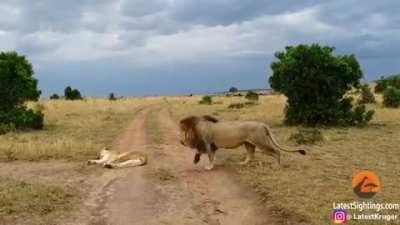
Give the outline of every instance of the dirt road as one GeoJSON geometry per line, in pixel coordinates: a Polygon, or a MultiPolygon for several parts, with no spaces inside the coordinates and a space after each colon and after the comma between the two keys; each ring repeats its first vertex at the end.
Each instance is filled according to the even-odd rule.
{"type": "Polygon", "coordinates": [[[193,152],[179,144],[179,134],[178,127],[166,108],[147,108],[139,113],[127,130],[116,142],[114,147],[119,150],[137,150],[146,152],[149,157],[148,165],[141,167],[120,169],[107,172],[98,178],[100,187],[98,192],[93,193],[87,204],[91,207],[91,218],[89,224],[94,225],[200,225],[206,224],[213,225],[237,225],[241,224],[246,225],[276,224],[267,207],[259,201],[259,197],[250,189],[240,183],[233,172],[222,166],[217,167],[212,171],[205,171],[202,166],[192,164],[193,152]],[[158,112],[159,128],[165,144],[157,145],[146,143],[146,123],[149,113],[154,111],[158,112]]]}

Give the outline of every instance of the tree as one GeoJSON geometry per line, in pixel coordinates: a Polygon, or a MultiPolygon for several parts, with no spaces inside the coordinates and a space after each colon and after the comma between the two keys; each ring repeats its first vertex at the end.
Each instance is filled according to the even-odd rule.
{"type": "Polygon", "coordinates": [[[111,93],[110,92],[108,100],[109,99],[110,101],[114,101],[117,100],[117,99],[114,94],[115,93],[111,93]]]}
{"type": "Polygon", "coordinates": [[[44,116],[40,110],[35,110],[29,109],[23,104],[27,101],[36,101],[39,99],[41,92],[37,86],[37,79],[33,78],[34,72],[31,63],[23,56],[19,55],[15,52],[1,52],[0,55],[0,124],[3,128],[5,127],[21,129],[28,128],[39,129],[43,128],[43,118],[44,116]]]}
{"type": "Polygon", "coordinates": [[[234,93],[238,91],[239,90],[235,87],[231,87],[229,90],[229,92],[230,92],[234,93]]]}
{"type": "Polygon", "coordinates": [[[73,89],[69,86],[67,86],[64,91],[64,95],[66,99],[70,96],[71,96],[72,90],[73,89]]]}
{"type": "Polygon", "coordinates": [[[64,91],[65,99],[68,100],[79,100],[83,99],[80,92],[78,91],[80,90],[74,89],[73,89],[69,86],[67,86],[64,91]]]}
{"type": "Polygon", "coordinates": [[[59,95],[55,93],[56,94],[52,94],[49,98],[52,100],[55,100],[60,99],[59,95]]]}
{"type": "Polygon", "coordinates": [[[290,46],[285,48],[285,51],[275,53],[277,60],[271,64],[273,74],[269,79],[270,84],[273,89],[282,93],[287,96],[287,104],[285,112],[285,122],[289,124],[299,124],[312,125],[324,124],[329,125],[338,124],[347,125],[364,124],[372,118],[374,111],[366,111],[365,106],[358,106],[353,109],[352,101],[351,97],[343,96],[353,88],[359,88],[362,76],[362,72],[358,62],[354,55],[347,55],[337,56],[333,54],[334,48],[330,47],[314,44],[312,45],[299,45],[295,47],[290,46]]]}
{"type": "Polygon", "coordinates": [[[21,106],[24,102],[29,100],[36,101],[40,97],[41,91],[37,87],[37,80],[33,76],[34,74],[32,66],[27,60],[25,56],[21,56],[14,52],[1,52],[0,55],[0,111],[7,111],[12,109],[17,106],[21,106]]]}

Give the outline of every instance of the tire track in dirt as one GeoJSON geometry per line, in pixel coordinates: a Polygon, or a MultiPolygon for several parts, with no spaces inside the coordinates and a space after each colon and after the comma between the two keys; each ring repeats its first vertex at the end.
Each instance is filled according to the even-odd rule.
{"type": "Polygon", "coordinates": [[[188,191],[192,194],[192,198],[187,199],[191,204],[192,209],[205,224],[218,225],[255,225],[278,224],[277,220],[271,213],[270,209],[260,201],[261,198],[250,188],[242,184],[237,177],[236,173],[220,166],[211,171],[207,171],[200,167],[193,164],[193,160],[194,152],[187,148],[179,144],[179,130],[178,126],[167,109],[163,109],[160,113],[160,120],[168,145],[164,145],[164,152],[173,159],[173,167],[178,176],[185,185],[188,191]]]}
{"type": "MultiPolygon", "coordinates": [[[[146,184],[142,179],[143,167],[138,167],[133,169],[110,170],[106,171],[99,177],[97,182],[99,186],[98,191],[93,193],[86,204],[91,208],[91,216],[89,224],[92,225],[101,225],[116,224],[112,219],[114,214],[128,214],[131,213],[123,210],[130,207],[124,205],[126,201],[132,200],[130,199],[123,200],[124,196],[135,198],[131,191],[127,190],[123,187],[125,183],[124,181],[132,179],[138,184],[146,184]]],[[[113,149],[120,151],[128,151],[132,150],[139,151],[145,151],[146,140],[145,131],[146,126],[145,122],[149,113],[152,108],[147,107],[139,111],[124,133],[114,142],[113,149]]],[[[130,224],[129,222],[125,224],[130,224]]]]}
{"type": "Polygon", "coordinates": [[[267,208],[262,206],[257,195],[250,189],[244,186],[235,178],[235,174],[223,168],[219,167],[212,171],[207,171],[192,164],[193,152],[179,144],[179,132],[177,124],[172,120],[170,112],[165,108],[149,107],[139,113],[122,137],[115,142],[115,149],[122,151],[132,150],[139,151],[145,151],[149,157],[148,165],[140,167],[121,169],[108,172],[100,179],[107,180],[97,195],[90,225],[226,225],[254,225],[275,224],[267,208]],[[146,143],[146,126],[148,115],[152,112],[158,112],[159,126],[163,135],[164,144],[158,145],[151,143],[146,143]]]}

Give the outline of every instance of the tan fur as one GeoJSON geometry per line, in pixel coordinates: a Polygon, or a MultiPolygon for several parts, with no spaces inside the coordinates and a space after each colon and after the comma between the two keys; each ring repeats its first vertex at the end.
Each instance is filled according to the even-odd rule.
{"type": "Polygon", "coordinates": [[[201,117],[191,116],[180,121],[181,135],[181,143],[186,146],[196,149],[195,163],[199,161],[201,153],[207,153],[211,164],[207,166],[206,169],[213,169],[213,164],[215,151],[219,148],[225,148],[229,149],[238,147],[244,145],[247,151],[247,156],[243,164],[250,162],[254,157],[255,149],[256,147],[266,153],[275,157],[280,164],[280,151],[293,152],[298,152],[304,155],[306,151],[302,150],[290,150],[279,145],[274,138],[269,127],[264,123],[252,121],[242,121],[220,122],[216,119],[210,116],[205,116],[201,117]]]}
{"type": "Polygon", "coordinates": [[[104,148],[100,151],[100,155],[99,159],[95,160],[90,160],[89,159],[88,164],[101,164],[103,167],[108,168],[119,168],[128,167],[141,166],[146,164],[147,162],[147,157],[144,153],[133,151],[126,152],[122,153],[112,151],[106,148],[104,148]]]}

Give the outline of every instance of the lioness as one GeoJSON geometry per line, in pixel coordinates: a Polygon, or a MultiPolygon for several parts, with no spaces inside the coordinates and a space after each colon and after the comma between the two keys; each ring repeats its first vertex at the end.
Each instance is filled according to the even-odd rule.
{"type": "Polygon", "coordinates": [[[284,148],[277,143],[273,136],[269,127],[264,123],[252,121],[241,121],[221,122],[210,116],[205,116],[199,117],[195,116],[191,116],[180,120],[181,140],[181,144],[197,150],[194,159],[195,165],[200,159],[202,153],[207,153],[210,163],[206,167],[207,170],[211,170],[214,166],[213,161],[214,161],[215,151],[219,148],[228,148],[226,149],[236,148],[242,145],[246,146],[247,154],[247,158],[240,164],[246,164],[252,160],[253,160],[256,147],[266,153],[275,157],[280,164],[280,151],[293,152],[297,152],[303,155],[307,153],[303,150],[291,150],[284,148]]]}
{"type": "Polygon", "coordinates": [[[93,160],[88,160],[88,164],[101,164],[103,167],[108,168],[117,168],[128,167],[141,166],[146,164],[147,162],[147,157],[145,154],[138,152],[132,151],[121,153],[113,151],[110,150],[105,147],[100,151],[100,155],[99,159],[93,160]]]}

